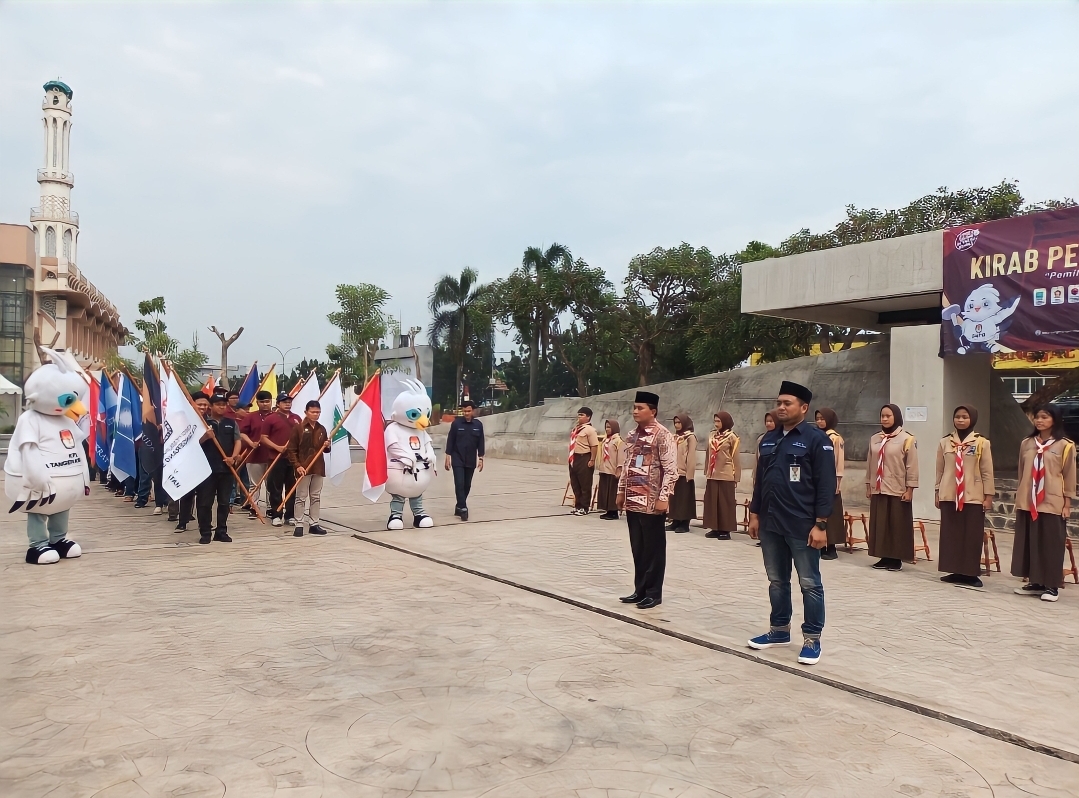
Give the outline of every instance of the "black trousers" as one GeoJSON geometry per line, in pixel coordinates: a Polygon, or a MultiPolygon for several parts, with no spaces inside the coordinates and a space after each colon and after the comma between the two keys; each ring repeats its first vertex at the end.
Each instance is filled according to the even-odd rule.
{"type": "Polygon", "coordinates": [[[467,509],[467,501],[470,491],[475,471],[475,468],[470,468],[454,465],[452,468],[453,473],[456,498],[456,509],[467,509]]]}
{"type": "Polygon", "coordinates": [[[665,514],[654,515],[627,511],[626,515],[628,524],[630,544],[634,562],[634,593],[641,598],[653,598],[658,602],[662,601],[662,589],[665,570],[666,553],[665,514]]]}
{"type": "Polygon", "coordinates": [[[281,504],[284,494],[290,491],[295,483],[295,471],[284,455],[277,460],[267,480],[267,485],[270,505],[269,514],[270,518],[281,517],[288,519],[294,517],[295,501],[295,491],[291,495],[286,504],[283,513],[278,510],[281,504]]]}
{"type": "Polygon", "coordinates": [[[575,501],[575,509],[588,511],[591,505],[594,468],[587,466],[592,454],[586,453],[584,454],[574,454],[573,459],[569,466],[570,482],[575,501]]]}
{"type": "Polygon", "coordinates": [[[198,488],[196,494],[196,505],[200,536],[210,535],[212,531],[219,533],[227,532],[227,523],[230,510],[230,500],[234,482],[231,472],[225,471],[212,473],[198,488]],[[216,498],[217,504],[216,528],[212,528],[212,521],[213,505],[216,498]]]}

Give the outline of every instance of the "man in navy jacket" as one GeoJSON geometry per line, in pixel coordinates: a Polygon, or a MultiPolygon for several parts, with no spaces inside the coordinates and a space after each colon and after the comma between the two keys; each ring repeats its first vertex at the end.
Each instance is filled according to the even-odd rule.
{"type": "Polygon", "coordinates": [[[456,498],[455,514],[463,521],[468,520],[467,500],[475,471],[482,471],[485,450],[483,425],[474,415],[474,402],[467,400],[462,403],[462,416],[456,417],[449,427],[446,445],[446,470],[452,469],[454,478],[456,498]]]}

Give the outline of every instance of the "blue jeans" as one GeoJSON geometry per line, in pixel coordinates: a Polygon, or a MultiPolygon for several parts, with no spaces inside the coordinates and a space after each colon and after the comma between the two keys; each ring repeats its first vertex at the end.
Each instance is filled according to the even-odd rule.
{"type": "Polygon", "coordinates": [[[820,551],[808,545],[809,531],[803,536],[795,537],[767,530],[762,526],[759,533],[765,567],[769,583],[769,597],[771,606],[770,625],[773,630],[789,631],[792,614],[792,592],[791,588],[792,562],[797,571],[799,584],[802,593],[804,620],[801,629],[805,637],[819,639],[825,623],[825,600],[820,571],[820,551]]]}
{"type": "MultiPolygon", "coordinates": [[[[391,515],[402,515],[404,508],[405,498],[391,493],[390,507],[391,515]]],[[[414,517],[420,517],[424,515],[423,496],[409,498],[408,503],[412,512],[414,517]]]]}
{"type": "Polygon", "coordinates": [[[26,513],[27,523],[27,533],[30,546],[34,548],[41,548],[48,545],[57,543],[65,538],[68,530],[69,520],[69,511],[64,511],[48,515],[44,515],[37,513],[26,513]]]}
{"type": "Polygon", "coordinates": [[[168,502],[161,484],[162,470],[160,466],[155,466],[156,456],[145,447],[140,450],[138,459],[139,471],[135,505],[141,507],[147,506],[151,487],[154,489],[155,506],[165,506],[168,502]]]}

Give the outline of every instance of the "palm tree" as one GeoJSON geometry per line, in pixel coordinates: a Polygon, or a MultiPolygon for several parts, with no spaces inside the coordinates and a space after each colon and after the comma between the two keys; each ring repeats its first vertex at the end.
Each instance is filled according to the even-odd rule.
{"type": "Polygon", "coordinates": [[[445,275],[438,281],[429,297],[429,307],[433,320],[429,333],[430,344],[435,347],[445,344],[456,367],[455,405],[459,402],[466,354],[471,346],[483,347],[487,344],[491,335],[491,322],[481,308],[483,300],[489,291],[488,286],[478,284],[478,273],[470,267],[465,267],[459,277],[445,275]]]}
{"type": "Polygon", "coordinates": [[[573,264],[569,249],[557,243],[553,243],[545,252],[540,247],[530,247],[525,250],[522,260],[521,270],[523,278],[530,283],[532,302],[530,325],[531,340],[529,355],[529,406],[535,406],[538,401],[538,372],[540,352],[545,359],[548,350],[552,322],[563,308],[552,304],[552,294],[549,283],[552,272],[560,265],[573,264]]]}

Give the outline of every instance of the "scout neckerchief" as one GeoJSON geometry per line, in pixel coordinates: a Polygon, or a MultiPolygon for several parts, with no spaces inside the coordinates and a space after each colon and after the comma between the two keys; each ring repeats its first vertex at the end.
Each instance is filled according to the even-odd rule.
{"type": "Polygon", "coordinates": [[[615,433],[605,439],[603,447],[603,462],[606,463],[612,460],[610,446],[618,441],[619,437],[617,433],[615,433]]]}
{"type": "Polygon", "coordinates": [[[1030,512],[1032,520],[1037,520],[1038,516],[1037,505],[1045,499],[1045,475],[1044,452],[1056,442],[1055,438],[1048,439],[1044,444],[1035,436],[1036,453],[1033,461],[1031,494],[1032,504],[1030,512]]]}
{"type": "Polygon", "coordinates": [[[717,459],[719,448],[731,433],[731,430],[724,430],[718,433],[713,431],[710,435],[709,459],[707,472],[710,477],[714,471],[717,459]]]}
{"type": "Polygon", "coordinates": [[[965,442],[961,440],[956,444],[955,451],[956,458],[955,462],[956,484],[956,507],[957,511],[963,511],[965,504],[965,481],[963,452],[965,447],[965,442]]]}
{"type": "Polygon", "coordinates": [[[568,463],[572,464],[575,452],[575,448],[576,440],[580,432],[583,428],[584,424],[579,424],[572,430],[569,443],[568,463]]]}
{"type": "Polygon", "coordinates": [[[881,493],[884,474],[884,455],[887,442],[898,435],[902,431],[902,427],[897,427],[893,432],[887,433],[881,432],[882,438],[879,452],[876,472],[875,487],[877,493],[881,493]]]}

